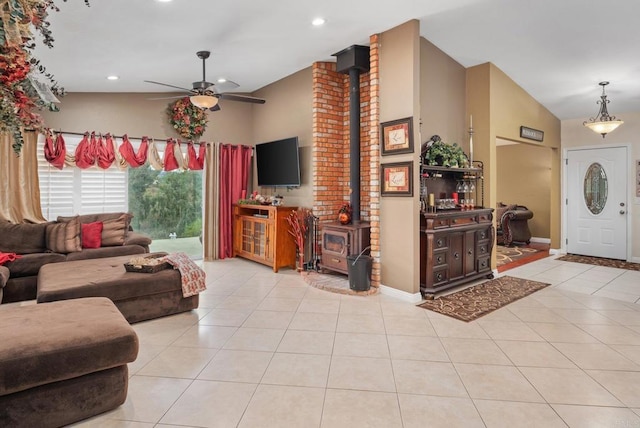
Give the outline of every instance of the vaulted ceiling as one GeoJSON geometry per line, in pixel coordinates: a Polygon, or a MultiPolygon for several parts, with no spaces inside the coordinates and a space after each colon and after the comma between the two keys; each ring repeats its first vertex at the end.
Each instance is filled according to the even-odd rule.
{"type": "Polygon", "coordinates": [[[153,0],[92,0],[89,8],[80,0],[57,1],[60,11],[50,13],[51,28],[55,41],[53,50],[38,44],[35,54],[68,92],[156,92],[170,89],[142,82],[149,79],[188,88],[202,77],[201,61],[195,56],[198,50],[211,50],[211,56],[207,62],[207,77],[210,82],[222,76],[240,84],[236,92],[251,92],[321,60],[333,60],[332,54],[352,44],[368,44],[370,34],[380,33],[411,19],[420,19],[421,34],[465,67],[487,62],[494,63],[560,119],[585,118],[595,115],[601,90],[597,83],[608,79],[609,112],[624,119],[623,112],[640,112],[640,27],[638,23],[640,4],[635,0],[541,0],[533,1],[507,0],[329,0],[319,1],[297,0],[254,1],[222,0],[175,0],[168,2],[153,0]],[[327,19],[323,26],[315,27],[310,23],[316,16],[327,19]],[[107,81],[107,75],[119,75],[119,81],[107,81]]]}

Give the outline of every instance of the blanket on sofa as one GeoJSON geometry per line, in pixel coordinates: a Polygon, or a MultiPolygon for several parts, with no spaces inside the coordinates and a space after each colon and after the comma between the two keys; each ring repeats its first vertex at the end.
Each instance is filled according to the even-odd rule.
{"type": "Polygon", "coordinates": [[[206,273],[190,259],[188,255],[182,252],[169,254],[162,259],[167,262],[180,271],[182,284],[183,297],[189,297],[206,290],[206,273]]]}
{"type": "Polygon", "coordinates": [[[15,261],[17,259],[21,257],[22,256],[15,253],[6,253],[0,252],[0,265],[2,265],[7,262],[15,261]]]}

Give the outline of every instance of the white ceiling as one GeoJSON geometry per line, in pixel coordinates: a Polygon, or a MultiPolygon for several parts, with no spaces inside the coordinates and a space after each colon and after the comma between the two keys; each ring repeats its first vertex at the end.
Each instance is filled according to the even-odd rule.
{"type": "Polygon", "coordinates": [[[196,51],[209,50],[213,53],[207,62],[207,81],[225,77],[241,84],[234,92],[251,92],[319,61],[335,59],[331,55],[353,44],[368,44],[369,36],[389,29],[410,19],[420,19],[421,34],[465,67],[491,61],[560,119],[587,118],[596,114],[601,90],[597,83],[608,79],[609,112],[624,120],[624,112],[640,112],[640,33],[638,0],[423,0],[275,0],[271,1],[215,0],[174,0],[166,4],[152,0],[92,0],[89,8],[80,0],[56,1],[61,12],[50,12],[51,29],[55,40],[53,50],[38,43],[35,54],[68,92],[159,92],[166,88],[142,82],[152,80],[189,88],[193,81],[201,80],[202,70],[196,51]],[[319,15],[328,20],[323,27],[313,27],[310,21],[319,15]],[[106,75],[120,75],[119,81],[106,81],[106,75]]]}

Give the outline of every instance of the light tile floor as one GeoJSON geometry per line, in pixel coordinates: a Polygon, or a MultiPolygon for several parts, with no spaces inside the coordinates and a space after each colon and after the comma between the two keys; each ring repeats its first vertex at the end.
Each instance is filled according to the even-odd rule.
{"type": "Polygon", "coordinates": [[[503,274],[552,283],[549,287],[468,324],[383,295],[359,297],[334,294],[309,287],[296,273],[286,269],[277,274],[264,266],[239,259],[203,263],[208,275],[208,289],[201,297],[199,310],[133,325],[141,341],[139,357],[130,366],[129,396],[123,407],[77,424],[82,427],[350,427],[640,427],[640,292],[640,273],[558,261],[551,257],[508,271],[503,274]]]}

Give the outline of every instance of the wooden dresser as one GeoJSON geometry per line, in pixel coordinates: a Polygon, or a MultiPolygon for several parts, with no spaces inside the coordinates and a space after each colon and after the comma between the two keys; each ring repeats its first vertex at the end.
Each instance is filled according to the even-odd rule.
{"type": "Polygon", "coordinates": [[[432,213],[425,213],[421,216],[420,235],[420,288],[422,296],[426,299],[432,299],[435,293],[451,288],[482,277],[493,278],[491,267],[491,256],[494,240],[494,228],[492,223],[493,209],[486,209],[480,208],[471,210],[445,210],[432,213]]]}
{"type": "Polygon", "coordinates": [[[289,225],[287,219],[291,212],[297,210],[298,207],[262,205],[243,205],[233,205],[233,245],[234,255],[252,260],[272,267],[274,272],[278,272],[278,268],[288,266],[295,269],[296,247],[295,242],[289,231],[289,225]]]}

